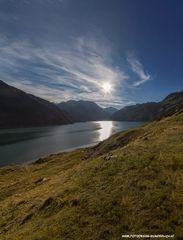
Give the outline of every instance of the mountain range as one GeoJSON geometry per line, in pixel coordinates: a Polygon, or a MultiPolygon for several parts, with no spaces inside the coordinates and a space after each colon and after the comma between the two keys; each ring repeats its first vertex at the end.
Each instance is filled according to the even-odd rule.
{"type": "Polygon", "coordinates": [[[92,121],[105,120],[109,119],[109,115],[108,114],[103,108],[99,107],[96,103],[89,101],[81,101],[83,100],[78,101],[70,100],[71,101],[63,102],[59,103],[58,106],[61,110],[65,111],[71,116],[72,116],[73,121],[78,122],[92,121]]]}
{"type": "Polygon", "coordinates": [[[147,121],[160,120],[161,118],[169,116],[177,112],[179,112],[183,111],[183,91],[179,92],[176,92],[169,95],[164,99],[158,103],[154,102],[133,105],[131,106],[127,106],[114,113],[111,118],[112,120],[117,121],[147,121]]]}
{"type": "Polygon", "coordinates": [[[44,126],[66,124],[76,122],[78,122],[108,120],[119,121],[148,121],[159,120],[164,117],[183,111],[183,92],[176,92],[169,95],[163,100],[160,102],[151,102],[127,106],[119,110],[113,107],[103,108],[91,101],[78,101],[72,100],[55,104],[30,94],[23,92],[23,91],[11,86],[0,80],[0,128],[17,127],[44,126]]]}

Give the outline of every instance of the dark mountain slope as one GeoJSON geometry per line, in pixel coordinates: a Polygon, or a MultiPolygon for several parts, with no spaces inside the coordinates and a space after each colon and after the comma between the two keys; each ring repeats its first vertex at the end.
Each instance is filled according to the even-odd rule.
{"type": "Polygon", "coordinates": [[[158,114],[158,118],[162,118],[165,117],[170,116],[175,113],[178,113],[183,111],[183,91],[179,92],[176,92],[169,95],[162,101],[161,100],[161,105],[158,114]]]}
{"type": "Polygon", "coordinates": [[[158,103],[153,102],[151,103],[138,104],[134,105],[125,107],[115,113],[112,117],[113,120],[120,121],[150,121],[156,118],[157,114],[158,110],[159,112],[160,104],[158,103]]]}
{"type": "Polygon", "coordinates": [[[170,116],[175,113],[179,113],[183,111],[183,91],[174,93],[168,95],[165,99],[158,103],[153,102],[151,103],[138,104],[130,106],[125,107],[113,114],[112,117],[113,120],[122,121],[149,121],[162,119],[164,117],[170,116]]]}
{"type": "Polygon", "coordinates": [[[58,105],[61,110],[67,111],[70,116],[72,117],[75,122],[94,121],[100,120],[104,120],[108,119],[108,114],[100,107],[95,103],[90,101],[76,101],[72,100],[67,102],[62,102],[59,104],[58,105]]]}
{"type": "Polygon", "coordinates": [[[18,89],[8,85],[2,81],[0,81],[0,127],[19,127],[36,126],[40,126],[53,125],[70,123],[71,122],[70,118],[67,113],[62,111],[54,104],[40,98],[24,92],[18,89]]]}

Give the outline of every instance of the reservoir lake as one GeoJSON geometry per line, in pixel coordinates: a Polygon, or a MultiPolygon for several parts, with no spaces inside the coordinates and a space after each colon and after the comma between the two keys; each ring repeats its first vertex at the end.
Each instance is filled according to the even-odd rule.
{"type": "Polygon", "coordinates": [[[23,164],[32,162],[37,160],[41,157],[60,152],[69,151],[80,148],[85,147],[92,146],[108,138],[113,134],[130,128],[135,128],[145,123],[143,122],[127,122],[105,121],[95,121],[91,122],[87,122],[77,123],[66,125],[43,127],[20,128],[16,129],[0,129],[0,167],[12,164],[23,164]]]}

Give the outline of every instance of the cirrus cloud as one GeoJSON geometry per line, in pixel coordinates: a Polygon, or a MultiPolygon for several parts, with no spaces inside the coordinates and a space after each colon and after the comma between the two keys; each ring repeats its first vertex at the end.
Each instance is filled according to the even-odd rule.
{"type": "MultiPolygon", "coordinates": [[[[113,51],[108,44],[106,44],[102,41],[97,41],[93,38],[81,37],[73,39],[71,43],[53,46],[35,46],[28,40],[19,41],[13,40],[8,40],[4,35],[0,42],[0,75],[1,79],[25,91],[54,102],[66,101],[71,99],[80,100],[90,100],[95,102],[102,106],[111,106],[120,107],[134,103],[130,99],[126,99],[122,93],[123,93],[130,80],[130,75],[125,72],[122,67],[120,68],[114,64],[113,57],[113,51]],[[109,82],[113,87],[112,93],[106,96],[101,89],[102,83],[109,82]]],[[[150,75],[146,74],[141,63],[137,59],[129,58],[127,60],[130,65],[132,71],[138,76],[140,80],[134,83],[133,86],[138,86],[144,83],[150,79],[150,75]]]]}
{"type": "Polygon", "coordinates": [[[138,79],[138,80],[133,83],[133,86],[139,86],[150,80],[151,78],[150,74],[146,73],[142,64],[139,60],[132,55],[130,55],[132,54],[128,55],[127,60],[130,65],[133,72],[137,75],[138,79]]]}

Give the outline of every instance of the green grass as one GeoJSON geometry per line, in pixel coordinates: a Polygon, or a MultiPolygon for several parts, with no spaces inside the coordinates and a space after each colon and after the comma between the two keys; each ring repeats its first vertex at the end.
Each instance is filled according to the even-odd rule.
{"type": "Polygon", "coordinates": [[[95,147],[83,149],[68,153],[53,155],[37,163],[24,167],[12,166],[0,169],[0,239],[23,240],[53,240],[81,240],[85,239],[89,240],[122,239],[121,234],[175,234],[175,239],[182,239],[183,235],[183,122],[183,113],[139,128],[126,131],[115,135],[95,147]]]}

